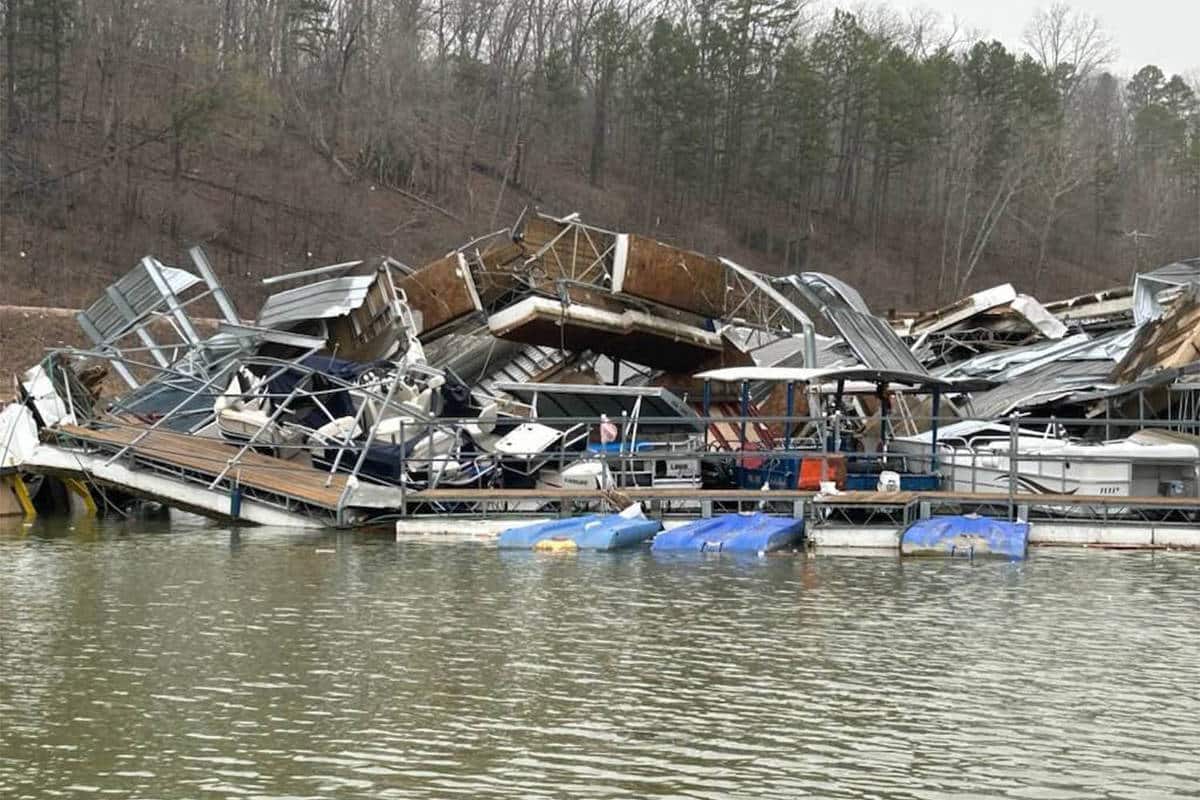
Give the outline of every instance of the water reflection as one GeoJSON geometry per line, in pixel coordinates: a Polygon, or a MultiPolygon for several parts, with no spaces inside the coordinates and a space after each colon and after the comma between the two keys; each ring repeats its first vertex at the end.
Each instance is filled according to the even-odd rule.
{"type": "Polygon", "coordinates": [[[150,523],[0,523],[0,797],[15,798],[106,792],[123,797],[584,797],[1194,797],[1200,768],[1200,703],[1191,678],[1200,656],[1194,621],[1200,604],[1200,555],[1038,550],[1027,563],[841,558],[657,558],[645,553],[554,555],[503,553],[476,542],[393,541],[380,535],[216,528],[197,519],[167,535],[150,523]]]}

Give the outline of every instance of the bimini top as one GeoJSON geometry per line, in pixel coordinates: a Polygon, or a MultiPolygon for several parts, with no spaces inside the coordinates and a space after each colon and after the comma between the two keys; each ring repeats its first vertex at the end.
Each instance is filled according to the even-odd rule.
{"type": "Polygon", "coordinates": [[[978,391],[993,386],[993,382],[983,379],[953,380],[921,373],[852,366],[814,369],[806,368],[772,367],[735,367],[710,370],[694,375],[697,379],[730,383],[769,381],[787,383],[830,383],[838,381],[861,381],[876,384],[900,384],[919,391],[962,392],[978,391]]]}

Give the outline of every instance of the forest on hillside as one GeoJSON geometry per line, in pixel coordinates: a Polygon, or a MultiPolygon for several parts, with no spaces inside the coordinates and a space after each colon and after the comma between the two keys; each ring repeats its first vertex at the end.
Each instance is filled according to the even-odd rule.
{"type": "Polygon", "coordinates": [[[1200,253],[1200,85],[1150,64],[1129,75],[1113,74],[1114,43],[1098,21],[1063,4],[1052,5],[1030,19],[1022,41],[1001,44],[928,13],[902,14],[883,5],[849,10],[797,0],[67,0],[3,0],[2,276],[6,295],[17,300],[79,302],[146,251],[172,259],[187,243],[203,242],[235,290],[254,294],[258,276],[281,268],[385,252],[420,263],[477,234],[502,227],[527,203],[711,252],[728,252],[763,270],[823,269],[848,277],[879,303],[925,306],[1004,279],[1047,297],[1124,283],[1134,270],[1200,253]]]}

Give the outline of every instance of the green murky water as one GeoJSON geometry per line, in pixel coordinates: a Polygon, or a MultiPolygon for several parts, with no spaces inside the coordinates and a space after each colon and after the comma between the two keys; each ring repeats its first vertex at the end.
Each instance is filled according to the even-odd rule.
{"type": "Polygon", "coordinates": [[[509,555],[481,542],[393,541],[385,535],[217,529],[200,524],[113,524],[0,521],[0,797],[269,798],[621,797],[1168,798],[1200,796],[1200,554],[1036,550],[1027,563],[904,561],[888,558],[661,558],[646,554],[509,555]]]}

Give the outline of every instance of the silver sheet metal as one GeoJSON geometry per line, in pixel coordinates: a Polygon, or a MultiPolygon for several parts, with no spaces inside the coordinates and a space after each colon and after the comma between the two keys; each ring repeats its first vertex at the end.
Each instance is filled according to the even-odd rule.
{"type": "Polygon", "coordinates": [[[1106,384],[1113,363],[1108,360],[1088,361],[1056,361],[1044,364],[1019,376],[1010,379],[992,389],[972,395],[973,416],[987,418],[1000,417],[1024,408],[1045,403],[1068,396],[1081,389],[1106,384]]]}
{"type": "Polygon", "coordinates": [[[1200,257],[1169,264],[1147,273],[1140,273],[1135,276],[1133,292],[1133,309],[1135,324],[1139,326],[1162,315],[1164,309],[1157,299],[1158,293],[1169,288],[1191,285],[1200,285],[1200,257]]]}
{"type": "Polygon", "coordinates": [[[926,369],[887,323],[875,316],[843,308],[828,307],[824,309],[825,316],[831,321],[865,367],[874,369],[927,375],[926,369]]]}
{"type": "Polygon", "coordinates": [[[785,279],[794,283],[798,281],[818,298],[823,306],[838,307],[869,314],[870,310],[860,293],[847,283],[832,275],[819,272],[804,272],[797,275],[789,276],[785,279]]]}
{"type": "MultiPolygon", "coordinates": [[[[143,260],[128,273],[111,285],[110,289],[90,306],[76,316],[81,325],[97,345],[110,344],[133,330],[147,314],[166,306],[168,300],[156,285],[143,260]]],[[[184,270],[160,265],[159,270],[173,294],[178,295],[200,282],[199,278],[184,270]]]]}
{"type": "Polygon", "coordinates": [[[357,276],[346,276],[318,282],[277,293],[270,296],[263,305],[256,323],[259,327],[278,328],[306,320],[335,318],[348,314],[361,306],[376,278],[377,274],[357,276]]]}

